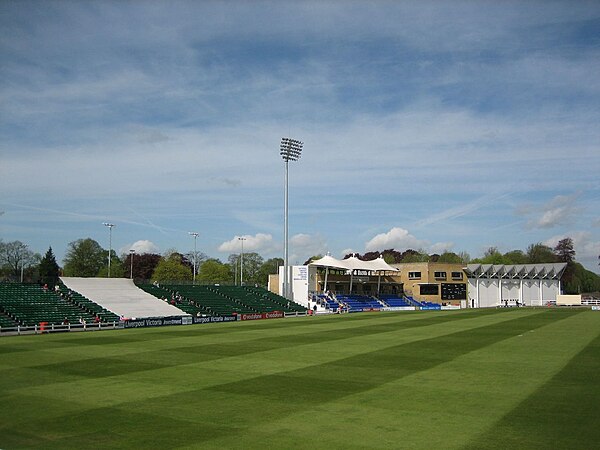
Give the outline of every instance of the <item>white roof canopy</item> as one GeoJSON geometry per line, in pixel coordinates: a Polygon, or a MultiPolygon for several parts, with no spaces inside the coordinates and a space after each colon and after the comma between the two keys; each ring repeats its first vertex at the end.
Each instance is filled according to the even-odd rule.
{"type": "Polygon", "coordinates": [[[566,263],[545,263],[543,264],[502,265],[480,264],[469,264],[464,269],[468,277],[481,278],[525,279],[560,279],[567,265],[566,263]]]}
{"type": "Polygon", "coordinates": [[[363,261],[353,256],[343,260],[339,260],[328,255],[327,255],[322,258],[309,263],[309,265],[337,269],[343,269],[352,271],[357,270],[361,271],[382,272],[398,272],[398,269],[387,264],[381,256],[380,257],[370,261],[363,261]]]}

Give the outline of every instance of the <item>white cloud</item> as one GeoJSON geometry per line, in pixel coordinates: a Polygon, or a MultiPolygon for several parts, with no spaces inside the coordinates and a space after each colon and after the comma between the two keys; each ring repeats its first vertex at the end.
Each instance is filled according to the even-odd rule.
{"type": "Polygon", "coordinates": [[[134,250],[138,254],[149,254],[147,253],[155,254],[159,254],[159,247],[151,241],[147,240],[139,240],[130,245],[126,245],[120,248],[120,254],[128,254],[130,250],[134,250]]]}
{"type": "Polygon", "coordinates": [[[327,245],[322,236],[301,233],[295,235],[290,238],[290,248],[291,254],[289,260],[293,262],[298,261],[301,263],[311,257],[319,254],[323,255],[326,253],[327,245]]]}
{"type": "Polygon", "coordinates": [[[392,248],[397,249],[409,249],[407,248],[418,249],[427,246],[427,241],[419,240],[408,232],[408,230],[398,227],[394,227],[388,232],[379,234],[374,237],[365,244],[365,251],[372,251],[383,250],[392,248]]]}
{"type": "Polygon", "coordinates": [[[452,242],[441,242],[433,244],[429,248],[429,252],[432,253],[442,254],[447,251],[451,251],[454,247],[456,245],[452,242]]]}
{"type": "Polygon", "coordinates": [[[239,238],[243,238],[243,244],[244,252],[260,252],[268,253],[274,250],[277,246],[271,234],[258,233],[254,236],[250,235],[236,236],[230,240],[222,243],[218,248],[218,252],[229,253],[239,253],[242,249],[242,240],[239,238]]]}
{"type": "MultiPolygon", "coordinates": [[[[580,194],[573,194],[571,195],[560,195],[556,196],[550,201],[541,207],[532,207],[525,213],[533,216],[528,220],[527,225],[530,228],[550,228],[567,223],[580,209],[576,206],[576,201],[580,194]]],[[[524,213],[523,208],[519,212],[524,213]]]]}

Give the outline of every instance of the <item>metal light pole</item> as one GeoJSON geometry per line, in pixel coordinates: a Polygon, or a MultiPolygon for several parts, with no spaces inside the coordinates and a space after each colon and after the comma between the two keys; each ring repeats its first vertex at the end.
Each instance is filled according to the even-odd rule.
{"type": "Polygon", "coordinates": [[[244,237],[238,237],[239,238],[237,239],[241,241],[241,250],[240,269],[240,286],[243,286],[243,249],[244,241],[247,239],[244,237]]]}
{"type": "Polygon", "coordinates": [[[111,272],[111,263],[112,243],[112,229],[115,225],[111,223],[106,223],[106,221],[103,225],[109,228],[109,244],[108,265],[108,278],[110,278],[111,272]]]}
{"type": "Polygon", "coordinates": [[[130,249],[130,265],[131,263],[130,270],[130,278],[133,279],[133,260],[135,252],[135,250],[134,249],[130,249]]]}
{"type": "Polygon", "coordinates": [[[188,234],[194,237],[194,246],[193,265],[193,284],[195,284],[196,278],[196,260],[197,256],[196,243],[197,238],[199,234],[198,232],[188,232],[188,234]]]}
{"type": "Polygon", "coordinates": [[[285,137],[281,139],[280,148],[280,154],[285,162],[284,197],[284,271],[283,294],[285,298],[289,299],[289,289],[288,256],[288,172],[288,167],[289,161],[296,161],[300,158],[303,146],[303,142],[293,139],[285,137]]]}

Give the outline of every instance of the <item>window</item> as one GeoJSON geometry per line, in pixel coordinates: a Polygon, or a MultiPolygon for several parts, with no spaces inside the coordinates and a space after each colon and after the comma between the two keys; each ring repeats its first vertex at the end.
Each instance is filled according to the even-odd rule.
{"type": "Polygon", "coordinates": [[[439,285],[437,284],[421,284],[420,287],[420,294],[423,295],[438,295],[439,293],[439,285]]]}
{"type": "Polygon", "coordinates": [[[409,279],[420,279],[421,277],[421,272],[419,271],[412,271],[414,272],[409,272],[408,275],[409,279]]]}
{"type": "Polygon", "coordinates": [[[447,277],[447,275],[445,271],[436,271],[438,272],[434,272],[434,278],[437,279],[445,280],[447,277]]]}
{"type": "Polygon", "coordinates": [[[463,278],[463,272],[452,272],[451,275],[453,280],[462,280],[463,278]]]}

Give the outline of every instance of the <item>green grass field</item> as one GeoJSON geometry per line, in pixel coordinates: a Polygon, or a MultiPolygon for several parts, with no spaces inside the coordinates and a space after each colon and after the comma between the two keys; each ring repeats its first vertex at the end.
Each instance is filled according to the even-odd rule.
{"type": "Polygon", "coordinates": [[[490,310],[377,313],[222,324],[0,338],[0,448],[345,448],[444,448],[494,449],[575,448],[600,448],[600,312],[568,309],[502,309],[490,310]]]}

